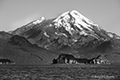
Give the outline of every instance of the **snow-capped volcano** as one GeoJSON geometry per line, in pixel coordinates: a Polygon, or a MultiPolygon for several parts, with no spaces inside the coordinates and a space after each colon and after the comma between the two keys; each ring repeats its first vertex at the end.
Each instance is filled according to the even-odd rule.
{"type": "MultiPolygon", "coordinates": [[[[104,30],[100,28],[97,24],[93,23],[94,22],[90,20],[81,14],[77,11],[75,10],[71,10],[73,11],[68,11],[64,13],[59,16],[53,21],[54,23],[55,28],[60,29],[60,28],[64,28],[65,30],[66,31],[71,35],[77,34],[76,33],[80,35],[87,36],[88,35],[93,37],[97,39],[100,39],[100,36],[98,36],[102,34],[97,33],[103,31],[104,33],[104,30]]],[[[102,35],[103,38],[107,37],[106,36],[106,34],[102,35]]],[[[62,34],[67,35],[65,33],[62,34]]],[[[109,37],[108,35],[107,38],[109,37]]],[[[105,38],[104,40],[106,40],[105,38]]]]}
{"type": "Polygon", "coordinates": [[[69,48],[74,51],[74,49],[78,49],[85,47],[95,48],[103,43],[108,41],[111,40],[112,36],[111,38],[112,33],[110,36],[108,32],[101,28],[96,24],[92,21],[81,14],[77,11],[75,10],[71,10],[73,11],[68,11],[60,15],[56,18],[47,20],[46,21],[44,17],[43,16],[40,20],[36,20],[12,32],[14,34],[20,35],[26,37],[31,43],[36,44],[39,46],[44,48],[48,50],[54,50],[63,48],[65,46],[71,47],[69,48]]]}
{"type": "Polygon", "coordinates": [[[69,28],[68,26],[70,26],[69,24],[66,23],[68,23],[70,22],[75,25],[74,26],[78,27],[80,30],[83,30],[82,25],[85,29],[93,31],[91,29],[94,29],[91,27],[91,25],[94,26],[98,27],[98,25],[93,23],[92,21],[86,18],[86,17],[81,14],[78,11],[74,10],[73,11],[68,11],[68,12],[63,13],[62,15],[59,16],[58,18],[55,19],[54,22],[56,22],[56,25],[57,27],[60,27],[60,25],[63,25],[64,27],[66,27],[66,30],[68,30],[69,28]],[[64,25],[63,24],[64,24],[64,25]],[[65,24],[66,24],[66,25],[65,24]]]}
{"type": "Polygon", "coordinates": [[[41,17],[15,30],[8,33],[4,32],[1,32],[0,35],[0,54],[1,54],[6,57],[13,58],[13,60],[23,62],[29,61],[30,63],[33,62],[33,63],[37,61],[39,64],[39,61],[48,61],[48,62],[53,59],[53,56],[56,55],[63,53],[67,54],[80,55],[81,57],[85,57],[90,58],[94,57],[97,55],[104,55],[110,59],[112,61],[120,62],[120,36],[117,35],[111,32],[108,32],[100,27],[100,26],[96,24],[92,21],[81,14],[77,11],[75,10],[71,10],[73,11],[68,11],[64,13],[53,19],[46,19],[43,17],[41,17]]]}

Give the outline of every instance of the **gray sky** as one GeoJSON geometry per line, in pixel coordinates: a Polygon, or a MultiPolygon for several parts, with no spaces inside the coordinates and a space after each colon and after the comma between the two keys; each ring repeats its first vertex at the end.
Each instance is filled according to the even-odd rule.
{"type": "Polygon", "coordinates": [[[73,9],[78,11],[89,19],[93,21],[95,23],[99,25],[104,29],[108,31],[111,31],[116,33],[120,35],[120,0],[0,0],[0,31],[4,30],[5,31],[13,30],[19,27],[20,27],[25,24],[42,16],[46,17],[48,20],[48,18],[52,18],[56,17],[62,13],[71,10],[69,11],[73,10],[73,9]]]}

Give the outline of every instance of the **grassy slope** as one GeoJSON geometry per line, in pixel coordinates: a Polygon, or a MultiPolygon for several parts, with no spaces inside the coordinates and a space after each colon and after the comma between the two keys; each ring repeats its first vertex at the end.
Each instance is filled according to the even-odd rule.
{"type": "Polygon", "coordinates": [[[20,45],[13,45],[8,43],[9,39],[8,37],[8,39],[0,38],[0,57],[5,58],[7,58],[12,60],[16,62],[16,64],[42,64],[51,63],[53,58],[56,56],[55,54],[44,49],[40,48],[36,46],[31,47],[31,46],[24,45],[18,46],[20,45]]]}

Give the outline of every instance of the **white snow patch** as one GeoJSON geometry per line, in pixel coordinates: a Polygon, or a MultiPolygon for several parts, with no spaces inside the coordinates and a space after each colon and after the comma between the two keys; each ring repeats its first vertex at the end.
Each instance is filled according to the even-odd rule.
{"type": "Polygon", "coordinates": [[[112,38],[115,37],[110,33],[108,33],[108,36],[112,38]]]}
{"type": "Polygon", "coordinates": [[[67,35],[63,33],[59,33],[55,32],[56,35],[62,36],[62,35],[66,37],[69,37],[67,35]]]}
{"type": "Polygon", "coordinates": [[[82,31],[81,30],[80,35],[84,35],[84,36],[88,35],[85,31],[82,31]]]}
{"type": "Polygon", "coordinates": [[[77,42],[79,40],[73,39],[71,39],[75,42],[77,42]]]}
{"type": "Polygon", "coordinates": [[[49,24],[50,27],[52,27],[52,24],[49,24]]]}
{"type": "Polygon", "coordinates": [[[34,25],[35,23],[35,25],[40,23],[46,19],[43,17],[41,17],[41,18],[33,22],[34,25]]]}
{"type": "Polygon", "coordinates": [[[45,31],[44,34],[46,37],[50,37],[45,31]]]}

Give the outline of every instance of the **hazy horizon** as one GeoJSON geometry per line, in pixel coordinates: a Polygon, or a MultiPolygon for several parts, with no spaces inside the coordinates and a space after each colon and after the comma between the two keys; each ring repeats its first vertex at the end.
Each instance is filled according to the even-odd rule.
{"type": "Polygon", "coordinates": [[[44,17],[48,19],[57,17],[59,15],[67,11],[76,10],[85,16],[89,19],[93,21],[95,23],[99,25],[104,29],[108,31],[110,31],[116,33],[120,35],[119,27],[120,23],[120,1],[118,0],[83,0],[49,0],[0,0],[0,31],[7,31],[14,30],[19,27],[28,23],[38,18],[43,16],[44,17]]]}

